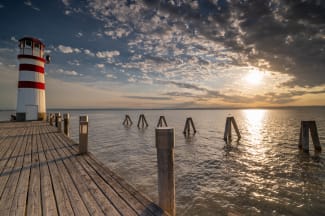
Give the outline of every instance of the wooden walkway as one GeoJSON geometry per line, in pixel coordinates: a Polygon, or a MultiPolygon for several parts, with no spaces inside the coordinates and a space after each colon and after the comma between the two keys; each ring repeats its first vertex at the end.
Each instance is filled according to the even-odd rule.
{"type": "Polygon", "coordinates": [[[167,215],[159,207],[98,161],[91,154],[81,155],[77,155],[78,145],[67,137],[61,133],[57,133],[57,129],[44,122],[10,122],[6,123],[0,122],[0,215],[108,215],[112,216],[119,215],[129,215],[133,216],[138,215],[144,216],[149,215],[167,215]]]}

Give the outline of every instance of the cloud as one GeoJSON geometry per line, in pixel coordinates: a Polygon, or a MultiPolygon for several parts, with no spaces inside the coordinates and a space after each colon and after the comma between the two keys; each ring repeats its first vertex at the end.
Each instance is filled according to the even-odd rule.
{"type": "Polygon", "coordinates": [[[79,75],[76,71],[72,70],[66,70],[60,69],[56,71],[59,72],[61,74],[71,76],[78,76],[79,75]]]}
{"type": "Polygon", "coordinates": [[[13,36],[9,39],[11,39],[11,41],[16,42],[18,42],[18,39],[15,38],[15,36],[13,36]]]}
{"type": "Polygon", "coordinates": [[[103,64],[96,64],[96,67],[99,68],[104,68],[106,66],[103,64]]]}
{"type": "Polygon", "coordinates": [[[112,58],[116,56],[119,56],[120,54],[120,52],[115,50],[116,51],[98,51],[96,54],[97,57],[100,58],[108,58],[108,59],[112,58]]]}
{"type": "Polygon", "coordinates": [[[65,6],[69,6],[70,4],[70,0],[62,0],[62,2],[65,6]]]}
{"type": "Polygon", "coordinates": [[[75,60],[77,59],[73,60],[70,60],[66,62],[70,65],[76,66],[80,66],[81,65],[79,60],[75,60]]]}
{"type": "Polygon", "coordinates": [[[82,51],[78,48],[73,48],[69,46],[59,45],[58,48],[59,51],[65,54],[75,53],[79,53],[82,51]]]}
{"type": "Polygon", "coordinates": [[[34,6],[30,0],[26,0],[25,2],[24,0],[24,4],[27,6],[28,6],[37,11],[41,11],[40,10],[39,8],[34,6]]]}
{"type": "Polygon", "coordinates": [[[83,34],[82,32],[78,32],[76,35],[76,37],[80,38],[81,36],[82,38],[83,34]]]}
{"type": "Polygon", "coordinates": [[[84,49],[84,53],[87,55],[94,57],[96,55],[94,53],[87,49],[84,49]]]}
{"type": "Polygon", "coordinates": [[[106,74],[105,77],[110,80],[114,80],[118,78],[114,75],[112,74],[106,74]]]}
{"type": "Polygon", "coordinates": [[[105,31],[104,34],[111,37],[113,39],[117,39],[128,36],[131,32],[130,30],[123,28],[117,28],[109,31],[105,31]]]}
{"type": "Polygon", "coordinates": [[[4,5],[0,4],[0,9],[4,8],[4,5]]]}
{"type": "Polygon", "coordinates": [[[133,99],[148,100],[172,100],[172,98],[170,97],[158,97],[142,96],[124,96],[124,97],[133,99]]]}

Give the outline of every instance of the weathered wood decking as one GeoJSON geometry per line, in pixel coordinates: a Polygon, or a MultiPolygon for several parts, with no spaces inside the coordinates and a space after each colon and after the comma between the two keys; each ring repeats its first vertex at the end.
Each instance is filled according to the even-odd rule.
{"type": "Polygon", "coordinates": [[[57,129],[43,122],[2,123],[0,125],[0,215],[113,215],[167,215],[158,206],[148,199],[105,166],[94,158],[92,154],[81,155],[77,155],[78,145],[64,135],[57,132],[57,129]]]}

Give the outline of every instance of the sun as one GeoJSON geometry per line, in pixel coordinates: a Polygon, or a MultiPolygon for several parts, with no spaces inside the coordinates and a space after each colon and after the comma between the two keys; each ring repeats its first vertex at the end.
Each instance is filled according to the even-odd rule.
{"type": "Polygon", "coordinates": [[[262,83],[263,77],[263,73],[257,69],[253,69],[249,71],[247,75],[246,75],[244,79],[246,80],[246,82],[252,85],[258,85],[262,83]]]}

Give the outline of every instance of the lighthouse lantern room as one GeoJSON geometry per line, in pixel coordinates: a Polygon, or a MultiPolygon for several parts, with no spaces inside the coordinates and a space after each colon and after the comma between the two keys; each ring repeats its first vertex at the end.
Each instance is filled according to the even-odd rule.
{"type": "Polygon", "coordinates": [[[46,118],[45,88],[44,67],[46,61],[43,57],[44,53],[44,45],[39,39],[29,37],[25,37],[19,40],[19,48],[20,48],[18,57],[19,65],[19,72],[18,89],[17,100],[16,117],[17,121],[36,120],[45,120],[46,118]]]}

